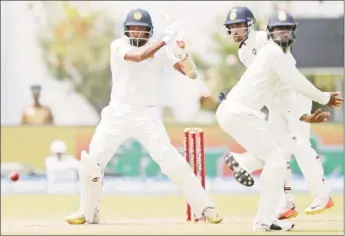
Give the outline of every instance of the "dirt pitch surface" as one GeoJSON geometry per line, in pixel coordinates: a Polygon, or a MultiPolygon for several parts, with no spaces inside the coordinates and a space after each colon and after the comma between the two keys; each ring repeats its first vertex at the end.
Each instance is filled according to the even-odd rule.
{"type": "MultiPolygon", "coordinates": [[[[18,234],[52,235],[75,234],[85,235],[89,234],[98,235],[104,234],[113,235],[119,234],[144,235],[172,235],[185,234],[204,235],[269,234],[273,233],[255,233],[251,231],[253,218],[256,211],[258,198],[257,194],[230,194],[226,195],[211,195],[216,202],[219,213],[225,218],[221,224],[215,225],[204,223],[185,223],[185,203],[181,196],[174,195],[152,196],[147,195],[137,196],[128,196],[106,195],[102,197],[101,214],[102,224],[96,225],[69,225],[62,219],[67,215],[78,208],[78,196],[70,195],[15,195],[1,196],[1,235],[18,234]]],[[[333,195],[335,206],[322,214],[310,216],[305,215],[302,210],[310,204],[311,198],[308,194],[299,194],[295,196],[297,206],[301,213],[294,221],[295,227],[292,231],[283,233],[289,235],[344,235],[343,220],[343,195],[333,195]]]]}

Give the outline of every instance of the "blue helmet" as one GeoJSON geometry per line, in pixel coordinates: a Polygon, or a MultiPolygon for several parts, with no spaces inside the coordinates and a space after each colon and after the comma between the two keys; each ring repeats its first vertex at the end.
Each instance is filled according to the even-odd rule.
{"type": "Polygon", "coordinates": [[[233,31],[238,30],[245,29],[245,33],[240,34],[234,33],[233,35],[235,42],[240,43],[246,40],[247,37],[250,31],[252,30],[256,20],[252,12],[249,8],[240,6],[230,9],[230,10],[227,15],[226,18],[224,25],[226,27],[226,31],[230,36],[232,32],[233,31]],[[231,25],[236,24],[240,24],[238,23],[243,23],[247,24],[245,28],[240,28],[232,29],[231,25]],[[238,37],[242,37],[242,40],[237,40],[236,38],[238,37]]]}
{"type": "Polygon", "coordinates": [[[124,26],[124,34],[129,38],[130,42],[131,45],[139,47],[145,45],[152,36],[153,32],[153,28],[152,20],[150,15],[146,10],[140,9],[133,9],[128,13],[123,26],[124,26]],[[131,29],[131,27],[136,27],[134,26],[141,27],[145,27],[145,30],[131,29]]]}
{"type": "Polygon", "coordinates": [[[295,31],[297,27],[297,23],[296,22],[291,14],[285,11],[277,11],[270,16],[268,20],[267,26],[267,30],[269,38],[272,38],[272,40],[282,47],[284,51],[294,43],[296,35],[295,31]]]}

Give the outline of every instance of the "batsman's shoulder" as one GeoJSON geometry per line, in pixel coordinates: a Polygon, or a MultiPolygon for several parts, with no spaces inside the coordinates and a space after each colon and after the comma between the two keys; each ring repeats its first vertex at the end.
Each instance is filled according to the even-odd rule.
{"type": "Polygon", "coordinates": [[[110,44],[111,49],[112,48],[116,48],[121,47],[121,46],[126,44],[126,39],[122,37],[121,38],[117,38],[113,40],[110,44]]]}

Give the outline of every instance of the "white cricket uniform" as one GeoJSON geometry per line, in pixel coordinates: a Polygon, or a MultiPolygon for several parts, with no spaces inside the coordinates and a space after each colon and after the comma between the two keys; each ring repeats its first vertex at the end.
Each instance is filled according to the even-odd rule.
{"type": "MultiPolygon", "coordinates": [[[[281,82],[279,92],[275,94],[270,102],[265,104],[269,110],[269,115],[268,120],[271,126],[275,130],[279,130],[283,129],[290,133],[291,137],[296,138],[297,146],[297,152],[294,154],[312,193],[314,197],[318,197],[323,198],[328,196],[330,191],[323,180],[323,168],[316,152],[311,146],[310,141],[310,136],[311,124],[306,122],[300,121],[300,117],[305,114],[310,114],[312,107],[312,100],[298,93],[284,82],[281,82]]],[[[238,54],[241,61],[247,68],[253,63],[256,54],[267,41],[267,32],[263,31],[254,31],[249,34],[248,38],[238,51],[238,54]]],[[[242,156],[246,158],[244,161],[248,165],[248,169],[253,171],[257,169],[261,168],[262,163],[255,161],[253,161],[251,166],[251,160],[255,160],[257,158],[247,157],[251,155],[247,153],[242,156]]],[[[294,197],[289,193],[290,187],[291,169],[287,175],[285,184],[287,196],[286,195],[286,200],[292,202],[294,197]]],[[[278,211],[284,210],[286,206],[284,192],[278,211]]],[[[287,54],[294,66],[297,63],[289,51],[287,54]]],[[[235,154],[236,157],[242,160],[241,155],[235,154]]]]}
{"type": "Polygon", "coordinates": [[[291,62],[291,57],[284,53],[282,49],[275,43],[269,39],[257,54],[256,58],[250,65],[239,81],[227,95],[226,99],[222,101],[217,110],[216,115],[218,121],[223,130],[227,132],[249,152],[260,159],[264,164],[263,170],[261,176],[261,191],[257,217],[258,221],[270,225],[276,220],[276,209],[281,188],[284,184],[286,170],[286,160],[295,146],[292,140],[286,132],[282,131],[273,131],[269,123],[265,120],[265,116],[260,110],[267,104],[269,104],[275,94],[279,92],[282,82],[295,89],[300,93],[321,104],[325,104],[329,101],[330,95],[319,90],[312,85],[297,69],[291,62]]]}
{"type": "Polygon", "coordinates": [[[104,108],[101,114],[101,121],[97,127],[90,144],[90,148],[89,152],[90,158],[95,160],[103,170],[117,149],[123,142],[129,138],[137,139],[146,148],[153,159],[159,165],[161,170],[179,189],[192,207],[194,213],[197,217],[201,217],[205,208],[210,207],[214,207],[214,203],[209,197],[198,179],[194,174],[188,164],[183,157],[170,142],[170,139],[161,120],[158,112],[155,106],[156,102],[156,83],[164,66],[171,66],[178,61],[170,52],[166,46],[157,52],[153,58],[145,60],[141,62],[131,62],[124,59],[125,55],[132,50],[137,51],[144,50],[153,45],[155,43],[150,41],[145,45],[139,48],[131,46],[126,38],[115,39],[111,44],[111,56],[110,60],[113,83],[110,102],[108,106],[104,108]]]}

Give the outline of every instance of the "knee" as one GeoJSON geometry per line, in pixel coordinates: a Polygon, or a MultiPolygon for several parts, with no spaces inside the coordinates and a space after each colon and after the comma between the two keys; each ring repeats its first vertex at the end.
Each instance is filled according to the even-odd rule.
{"type": "Polygon", "coordinates": [[[265,163],[265,165],[269,165],[273,168],[280,169],[283,171],[287,169],[287,164],[288,166],[286,155],[287,157],[286,151],[285,151],[282,149],[275,149],[277,150],[273,150],[267,157],[265,163]]]}
{"type": "Polygon", "coordinates": [[[224,130],[228,129],[229,124],[231,124],[231,120],[230,122],[231,117],[231,113],[228,112],[226,108],[225,110],[224,102],[222,102],[219,106],[215,114],[216,119],[220,127],[224,130]]]}
{"type": "Polygon", "coordinates": [[[99,164],[89,157],[86,152],[82,152],[81,157],[81,159],[79,169],[79,176],[81,180],[91,180],[94,182],[98,182],[103,176],[103,171],[99,164]]]}

